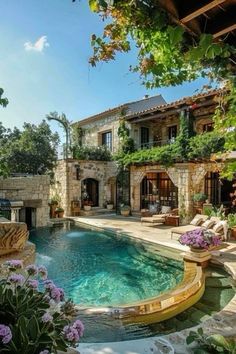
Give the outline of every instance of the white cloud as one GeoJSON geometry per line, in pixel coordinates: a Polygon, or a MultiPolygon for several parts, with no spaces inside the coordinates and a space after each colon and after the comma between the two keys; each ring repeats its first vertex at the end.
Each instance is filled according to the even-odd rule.
{"type": "Polygon", "coordinates": [[[30,51],[43,52],[46,47],[49,47],[49,44],[47,40],[47,36],[42,36],[34,43],[28,42],[24,43],[24,47],[26,51],[30,51]]]}

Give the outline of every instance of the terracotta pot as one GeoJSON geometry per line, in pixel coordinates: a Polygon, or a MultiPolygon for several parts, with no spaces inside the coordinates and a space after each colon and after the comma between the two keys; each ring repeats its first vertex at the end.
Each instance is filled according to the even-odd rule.
{"type": "Polygon", "coordinates": [[[190,250],[193,252],[200,253],[208,251],[207,250],[203,248],[196,247],[190,246],[190,250]]]}
{"type": "Polygon", "coordinates": [[[236,227],[232,227],[231,230],[231,238],[236,240],[236,227]]]}
{"type": "Polygon", "coordinates": [[[64,211],[59,211],[61,212],[57,212],[56,216],[57,214],[57,218],[63,218],[64,214],[64,211]]]}
{"type": "Polygon", "coordinates": [[[122,210],[120,211],[122,216],[128,217],[130,214],[130,210],[124,210],[120,209],[122,210]]]}
{"type": "Polygon", "coordinates": [[[56,218],[57,216],[55,211],[57,207],[57,204],[50,204],[50,218],[56,218]]]}

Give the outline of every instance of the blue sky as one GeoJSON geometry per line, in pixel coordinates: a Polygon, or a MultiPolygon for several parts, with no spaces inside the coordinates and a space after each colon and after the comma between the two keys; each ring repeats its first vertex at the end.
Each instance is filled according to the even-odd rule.
{"type": "MultiPolygon", "coordinates": [[[[88,63],[88,59],[92,52],[90,45],[90,37],[92,33],[100,34],[104,25],[99,16],[90,12],[86,0],[77,1],[73,4],[71,0],[11,0],[9,1],[0,1],[1,24],[0,39],[0,85],[4,90],[10,102],[6,109],[0,108],[0,121],[7,127],[22,127],[23,122],[39,123],[47,113],[53,111],[64,112],[70,121],[76,121],[128,101],[141,99],[145,94],[153,95],[161,93],[168,102],[192,94],[205,83],[202,79],[192,83],[187,83],[180,87],[149,90],[142,86],[138,75],[129,72],[129,65],[135,63],[135,52],[133,51],[128,54],[118,55],[115,61],[108,63],[101,63],[95,68],[91,68],[88,63]]],[[[53,125],[54,130],[59,127],[53,125]]]]}

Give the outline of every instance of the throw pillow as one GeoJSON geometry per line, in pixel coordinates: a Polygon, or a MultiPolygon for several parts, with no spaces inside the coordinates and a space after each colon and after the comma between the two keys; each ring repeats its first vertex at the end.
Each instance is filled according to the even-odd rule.
{"type": "Polygon", "coordinates": [[[190,225],[197,226],[201,224],[203,220],[202,216],[199,214],[197,214],[192,220],[190,223],[190,225]]]}
{"type": "Polygon", "coordinates": [[[211,228],[215,225],[215,221],[213,220],[208,220],[204,221],[204,223],[200,226],[205,228],[207,229],[210,229],[211,228]]]}
{"type": "Polygon", "coordinates": [[[163,214],[170,213],[171,209],[171,207],[167,206],[162,206],[161,209],[161,214],[163,214]]]}

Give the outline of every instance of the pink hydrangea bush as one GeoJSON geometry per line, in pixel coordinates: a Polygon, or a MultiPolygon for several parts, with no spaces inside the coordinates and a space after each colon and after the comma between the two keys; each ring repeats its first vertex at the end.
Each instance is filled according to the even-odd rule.
{"type": "MultiPolygon", "coordinates": [[[[65,306],[63,289],[57,287],[52,280],[47,279],[47,271],[45,267],[41,266],[30,265],[24,269],[21,261],[17,260],[12,260],[3,264],[4,271],[3,274],[7,273],[6,277],[0,280],[0,353],[17,354],[32,354],[30,353],[42,354],[57,353],[58,350],[66,352],[68,346],[75,347],[83,335],[84,327],[81,321],[77,320],[73,323],[68,320],[65,308],[68,308],[68,300],[65,306]]],[[[70,302],[70,313],[73,306],[70,302]]]]}
{"type": "Polygon", "coordinates": [[[208,249],[212,246],[216,246],[220,245],[222,241],[219,237],[214,235],[215,234],[208,230],[204,230],[200,228],[192,231],[189,231],[180,236],[179,241],[182,245],[186,245],[195,248],[204,249],[208,249]]]}

